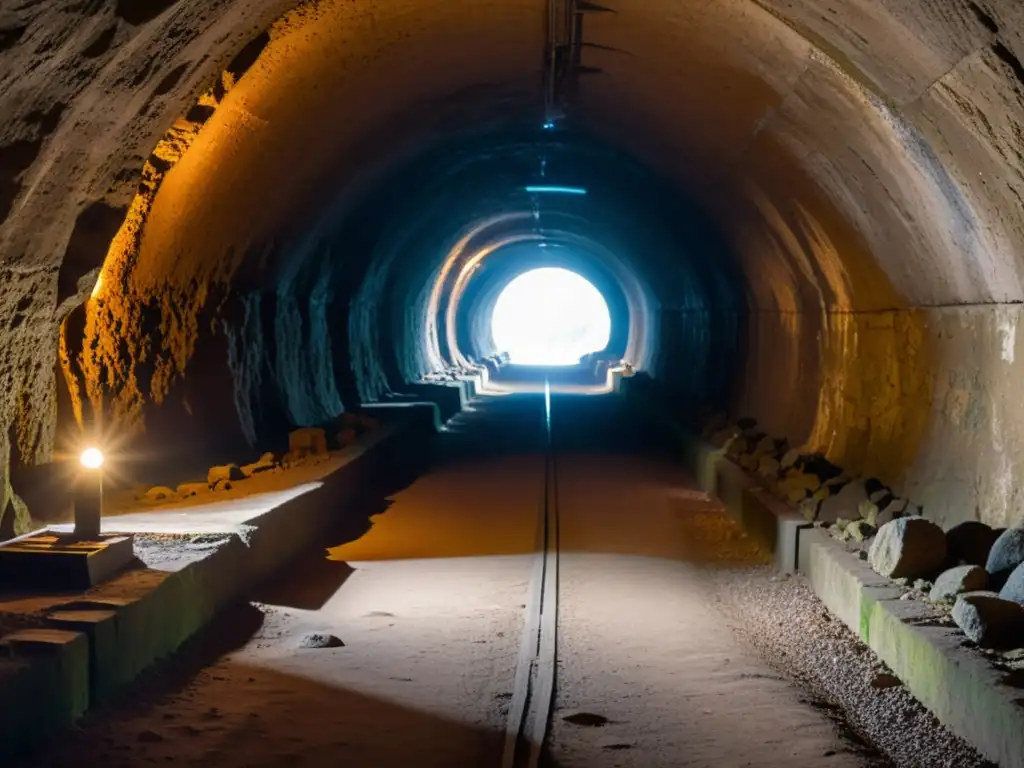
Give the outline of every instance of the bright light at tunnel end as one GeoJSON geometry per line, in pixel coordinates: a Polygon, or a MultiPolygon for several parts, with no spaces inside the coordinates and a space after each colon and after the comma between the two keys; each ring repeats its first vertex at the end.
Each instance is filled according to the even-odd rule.
{"type": "Polygon", "coordinates": [[[498,350],[507,352],[513,364],[543,366],[564,366],[576,364],[583,355],[605,349],[611,336],[611,319],[607,303],[595,286],[577,273],[561,268],[545,267],[523,273],[509,283],[497,299],[491,321],[492,338],[498,350]]]}

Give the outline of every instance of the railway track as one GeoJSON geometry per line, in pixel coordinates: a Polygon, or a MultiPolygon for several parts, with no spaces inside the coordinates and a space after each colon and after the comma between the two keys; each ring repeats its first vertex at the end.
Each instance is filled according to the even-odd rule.
{"type": "Polygon", "coordinates": [[[526,609],[523,635],[517,662],[514,689],[508,716],[501,768],[534,768],[539,764],[549,723],[555,687],[557,652],[559,566],[559,532],[557,460],[553,435],[550,384],[546,380],[544,395],[545,462],[543,495],[538,506],[536,551],[526,609]]]}

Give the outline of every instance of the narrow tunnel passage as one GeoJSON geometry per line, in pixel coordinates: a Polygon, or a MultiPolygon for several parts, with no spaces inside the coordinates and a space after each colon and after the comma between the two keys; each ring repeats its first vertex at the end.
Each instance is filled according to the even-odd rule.
{"type": "MultiPolygon", "coordinates": [[[[230,506],[240,547],[255,509],[321,480],[394,426],[373,417],[431,399],[446,416],[461,410],[476,383],[490,395],[441,431],[439,463],[409,493],[443,493],[432,504],[398,503],[346,547],[408,548],[435,566],[469,543],[498,547],[486,556],[516,558],[532,471],[513,469],[537,452],[527,416],[539,390],[594,394],[623,384],[654,417],[643,429],[599,396],[565,404],[572,450],[564,450],[566,647],[573,649],[555,707],[584,706],[600,653],[571,623],[587,624],[610,649],[621,622],[646,642],[623,641],[633,654],[665,650],[664,678],[620,671],[609,683],[649,690],[656,722],[675,705],[665,679],[691,690],[667,657],[690,652],[684,636],[665,637],[695,614],[715,634],[728,623],[789,675],[828,691],[839,720],[901,766],[974,765],[978,757],[930,726],[905,690],[865,691],[863,680],[890,673],[854,660],[887,642],[888,665],[928,656],[901,651],[926,636],[966,654],[943,674],[982,670],[969,681],[1007,720],[963,714],[964,685],[935,685],[932,666],[903,681],[950,727],[1014,767],[1024,753],[1024,726],[1017,694],[1024,629],[1024,417],[1024,337],[1016,332],[1024,302],[1024,12],[1018,0],[457,0],[58,0],[0,6],[0,543],[13,553],[33,531],[66,543],[82,476],[95,483],[105,531],[144,517],[159,530],[195,524],[179,507],[230,506]],[[805,610],[818,605],[807,587],[778,585],[756,570],[693,564],[702,521],[722,518],[687,486],[678,521],[660,494],[662,458],[646,455],[660,427],[676,431],[700,487],[716,486],[720,466],[739,484],[721,500],[731,512],[753,498],[794,535],[833,548],[857,582],[890,590],[899,632],[870,632],[859,606],[828,606],[869,643],[860,648],[805,610]],[[596,336],[556,355],[520,349],[520,332],[573,327],[529,308],[494,326],[507,287],[525,275],[552,268],[579,275],[604,301],[596,336]],[[928,744],[914,754],[876,728],[887,705],[911,723],[899,737],[928,744]],[[658,589],[619,594],[570,542],[591,548],[624,591],[638,573],[658,589]],[[921,568],[898,576],[907,529],[925,531],[921,568]],[[491,475],[450,469],[482,456],[494,458],[493,481],[477,500],[461,499],[491,475]],[[859,673],[802,664],[810,649],[859,673]],[[475,513],[496,504],[495,528],[481,531],[475,513]],[[103,465],[80,462],[84,446],[102,448],[103,465]],[[792,642],[791,613],[806,630],[803,643],[792,642]],[[507,362],[561,363],[556,373],[507,362]],[[1003,611],[996,634],[979,613],[1003,611]],[[958,546],[967,530],[984,554],[958,546]],[[937,582],[971,573],[944,593],[937,582]],[[630,560],[654,548],[657,564],[630,560]],[[661,589],[669,619],[655,619],[661,589]],[[749,616],[776,627],[760,633],[749,616]]],[[[555,718],[549,756],[565,762],[658,757],[629,742],[576,742],[576,723],[555,718]]],[[[490,698],[448,732],[461,761],[492,736],[490,698]]],[[[0,647],[8,628],[52,619],[40,611],[25,619],[19,592],[0,601],[0,647]]],[[[797,746],[837,761],[879,757],[813,737],[797,746]]],[[[724,697],[747,684],[716,673],[701,679],[724,697]]],[[[427,614],[450,615],[425,595],[422,632],[446,636],[427,614]]],[[[789,715],[815,733],[827,724],[796,702],[789,715]]],[[[301,628],[303,616],[272,610],[266,627],[301,628]]],[[[159,580],[165,573],[136,563],[117,577],[159,580]]],[[[734,754],[756,762],[755,743],[755,721],[734,754]]],[[[734,542],[723,528],[702,553],[727,552],[734,542]]],[[[195,603],[205,610],[227,589],[215,583],[195,603]]],[[[317,511],[349,515],[341,493],[317,511]]],[[[393,758],[406,744],[372,742],[393,758]]],[[[725,732],[711,704],[708,728],[725,732]]]]}

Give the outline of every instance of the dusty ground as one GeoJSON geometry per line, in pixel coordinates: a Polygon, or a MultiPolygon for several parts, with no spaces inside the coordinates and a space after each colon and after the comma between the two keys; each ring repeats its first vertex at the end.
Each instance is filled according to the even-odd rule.
{"type": "MultiPolygon", "coordinates": [[[[497,398],[458,419],[439,441],[436,463],[376,517],[371,531],[355,542],[340,542],[288,571],[194,644],[111,706],[88,717],[77,732],[25,765],[217,765],[492,766],[498,764],[523,617],[536,509],[541,498],[540,399],[497,398]],[[309,634],[333,635],[343,644],[318,650],[299,647],[309,634]]],[[[637,766],[981,766],[980,761],[923,715],[900,689],[866,690],[874,666],[869,654],[823,616],[821,607],[798,582],[773,579],[760,554],[715,506],[687,487],[673,463],[653,453],[606,403],[590,398],[555,403],[563,561],[560,583],[559,672],[546,764],[550,766],[637,766]],[[862,737],[875,737],[892,761],[862,737]],[[844,704],[860,708],[852,718],[844,714],[844,704]]]]}

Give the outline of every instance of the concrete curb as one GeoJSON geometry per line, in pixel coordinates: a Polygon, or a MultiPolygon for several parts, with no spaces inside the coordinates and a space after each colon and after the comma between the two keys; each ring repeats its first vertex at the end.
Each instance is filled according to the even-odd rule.
{"type": "Polygon", "coordinates": [[[817,597],[891,668],[909,690],[944,725],[1002,768],[1024,768],[1024,697],[1020,688],[1008,684],[1007,674],[994,667],[984,655],[969,645],[960,630],[936,623],[934,609],[915,601],[898,599],[905,591],[878,575],[824,531],[814,528],[800,532],[799,571],[806,575],[817,597]]]}
{"type": "Polygon", "coordinates": [[[435,431],[436,406],[412,408],[395,423],[386,425],[345,449],[348,461],[308,491],[248,522],[254,529],[246,542],[237,534],[210,555],[174,571],[146,570],[134,582],[137,594],[126,594],[111,584],[102,585],[85,596],[54,607],[46,618],[47,628],[21,630],[0,638],[0,755],[23,755],[51,734],[74,723],[83,713],[135,679],[148,666],[177,650],[220,611],[308,549],[340,513],[363,492],[366,481],[380,475],[408,452],[422,448],[420,436],[435,431]]]}
{"type": "Polygon", "coordinates": [[[774,553],[776,567],[805,575],[816,596],[889,666],[906,687],[948,729],[975,747],[981,754],[1003,768],[1024,768],[1024,692],[1021,684],[998,669],[955,628],[938,624],[935,610],[924,603],[899,599],[906,591],[881,576],[824,531],[814,527],[763,488],[751,476],[711,446],[657,413],[653,403],[646,401],[638,404],[682,446],[683,461],[701,489],[720,498],[731,516],[774,553]]]}

